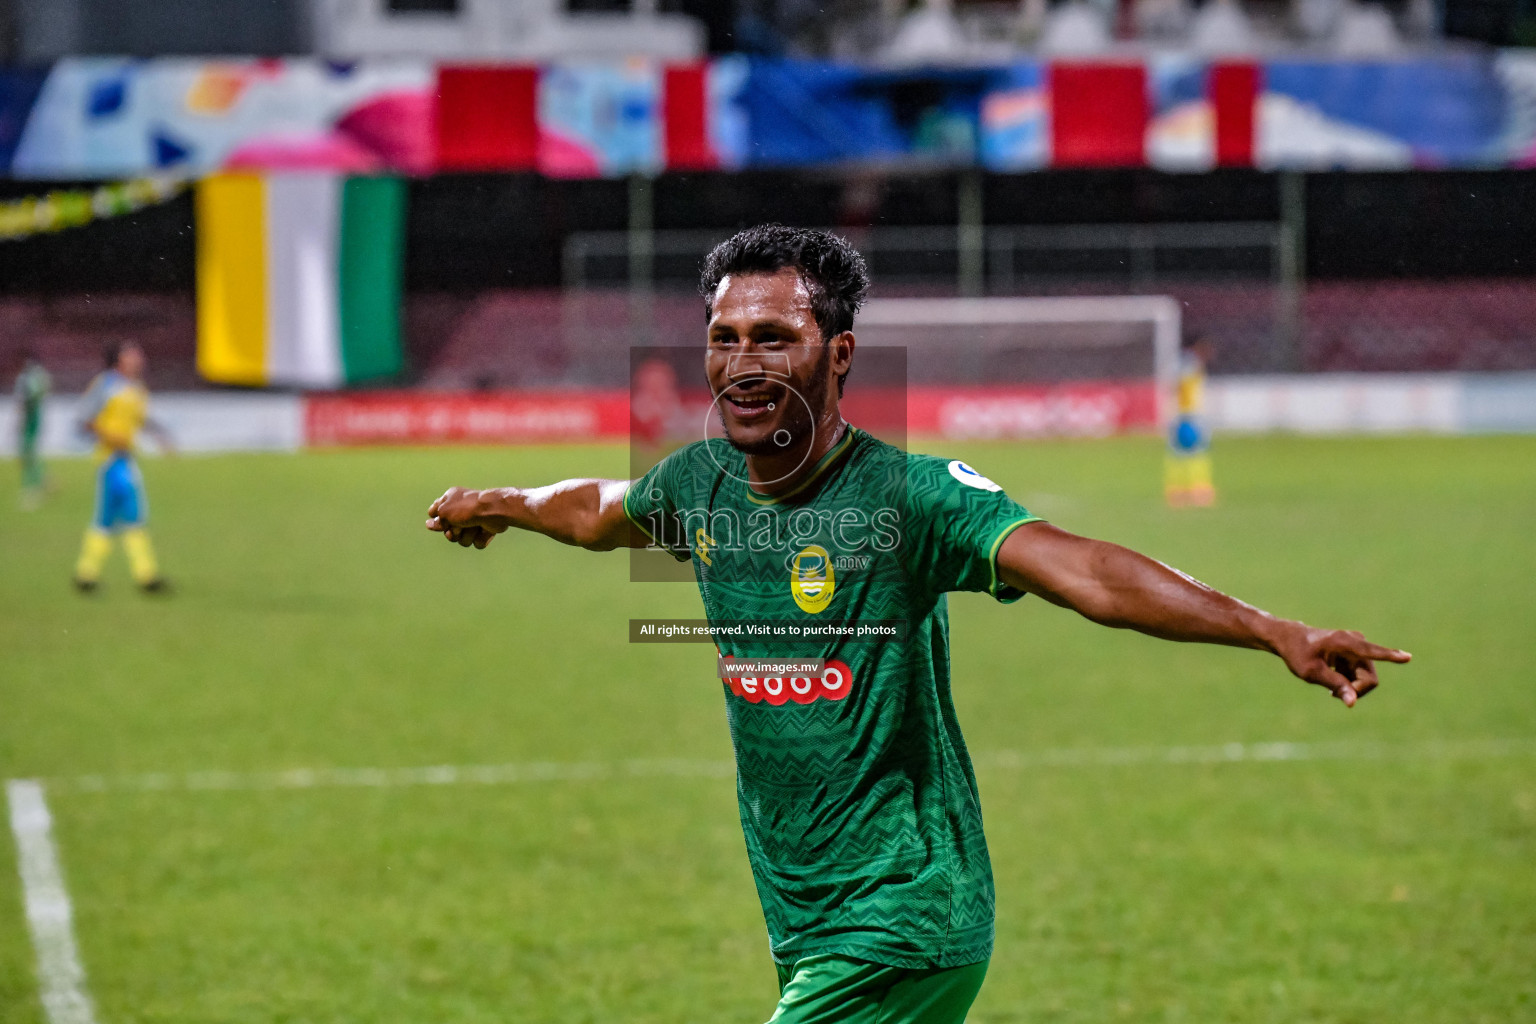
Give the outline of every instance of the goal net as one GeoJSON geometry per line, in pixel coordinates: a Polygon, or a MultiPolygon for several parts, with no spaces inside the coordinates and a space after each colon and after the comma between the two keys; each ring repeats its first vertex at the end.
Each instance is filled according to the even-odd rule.
{"type": "Polygon", "coordinates": [[[1168,296],[1085,296],[1077,297],[937,298],[887,298],[868,301],[854,327],[860,345],[904,350],[907,379],[906,428],[911,433],[955,439],[1060,436],[1097,436],[1158,430],[1169,421],[1178,367],[1181,329],[1180,304],[1168,296]]]}

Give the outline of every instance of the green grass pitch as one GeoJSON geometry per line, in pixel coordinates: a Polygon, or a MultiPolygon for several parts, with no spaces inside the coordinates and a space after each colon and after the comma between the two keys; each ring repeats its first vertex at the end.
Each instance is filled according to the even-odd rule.
{"type": "MultiPolygon", "coordinates": [[[[510,535],[482,554],[451,547],[421,528],[425,506],[446,486],[623,474],[627,453],[617,445],[503,450],[369,451],[148,461],[154,535],[177,594],[159,601],[134,593],[118,553],[101,594],[82,600],[67,583],[89,502],[89,465],[56,462],[59,491],[41,513],[17,513],[13,478],[0,485],[0,776],[45,778],[82,956],[101,1024],[761,1022],[776,995],[728,776],[647,774],[485,784],[237,790],[80,788],[80,775],[495,764],[729,760],[722,702],[708,647],[627,645],[628,617],[700,614],[691,586],[628,584],[626,560],[510,535]]],[[[1215,452],[1221,506],[1175,513],[1160,506],[1160,447],[1151,439],[950,447],[1062,527],[1127,543],[1276,612],[1357,629],[1417,655],[1354,712],[1288,677],[1279,663],[1252,652],[1169,644],[1096,627],[1036,600],[1004,608],[977,594],[951,600],[957,704],[978,768],[999,893],[997,950],[972,1022],[1456,1022],[1536,1020],[1536,438],[1226,439],[1215,452]],[[1032,752],[1273,742],[1381,749],[1379,759],[1033,765],[1032,752]],[[1503,755],[1428,756],[1424,743],[1518,739],[1503,755]]],[[[0,1024],[42,1022],[10,833],[0,834],[0,1024]]]]}

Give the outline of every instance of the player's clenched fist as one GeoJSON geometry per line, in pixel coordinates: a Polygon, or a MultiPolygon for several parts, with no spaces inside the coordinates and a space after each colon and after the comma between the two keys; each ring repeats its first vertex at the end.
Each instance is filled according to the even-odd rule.
{"type": "Polygon", "coordinates": [[[465,547],[485,548],[495,536],[504,530],[504,526],[487,520],[482,492],[453,486],[429,506],[427,529],[442,533],[447,540],[465,547]]]}

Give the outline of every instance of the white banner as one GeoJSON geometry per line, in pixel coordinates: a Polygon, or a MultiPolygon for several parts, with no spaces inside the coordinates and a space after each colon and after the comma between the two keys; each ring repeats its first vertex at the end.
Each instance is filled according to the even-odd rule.
{"type": "Polygon", "coordinates": [[[1359,374],[1340,374],[1236,376],[1210,378],[1207,391],[1208,421],[1213,432],[1293,432],[1309,434],[1496,433],[1536,433],[1536,373],[1448,374],[1359,374]]]}
{"type": "MultiPolygon", "coordinates": [[[[303,397],[292,394],[194,392],[153,394],[151,398],[151,415],[170,431],[179,448],[184,452],[293,451],[303,447],[303,397]]],[[[45,406],[42,441],[44,453],[53,456],[89,453],[93,443],[80,429],[77,395],[52,397],[45,406]]],[[[17,412],[13,398],[0,399],[0,453],[15,455],[18,436],[17,412]]]]}

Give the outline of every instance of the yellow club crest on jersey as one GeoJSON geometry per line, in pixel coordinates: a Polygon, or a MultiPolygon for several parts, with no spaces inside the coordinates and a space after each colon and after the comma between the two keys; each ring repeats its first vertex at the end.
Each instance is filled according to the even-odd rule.
{"type": "Polygon", "coordinates": [[[804,611],[814,614],[819,613],[827,607],[833,596],[835,588],[835,576],[831,558],[825,548],[812,544],[798,552],[792,561],[790,577],[792,595],[797,605],[804,611]]]}

